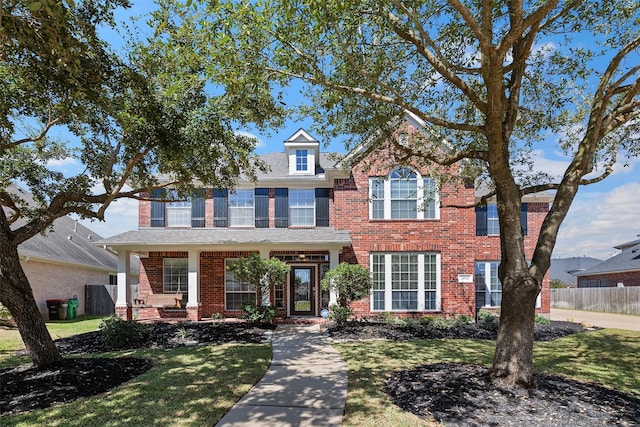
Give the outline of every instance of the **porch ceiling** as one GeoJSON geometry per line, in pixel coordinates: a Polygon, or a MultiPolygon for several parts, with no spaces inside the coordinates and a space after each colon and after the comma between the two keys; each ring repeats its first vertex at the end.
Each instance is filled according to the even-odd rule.
{"type": "Polygon", "coordinates": [[[351,239],[348,231],[322,227],[323,228],[262,228],[195,228],[173,229],[160,228],[135,230],[119,234],[115,236],[96,241],[96,245],[109,247],[114,249],[151,251],[149,250],[185,249],[192,248],[205,249],[252,249],[260,246],[267,247],[277,247],[281,249],[321,248],[326,249],[338,249],[351,244],[351,239]]]}

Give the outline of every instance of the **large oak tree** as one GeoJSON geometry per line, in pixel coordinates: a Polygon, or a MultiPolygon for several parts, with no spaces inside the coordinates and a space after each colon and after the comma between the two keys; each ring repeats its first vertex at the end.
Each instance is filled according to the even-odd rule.
{"type": "Polygon", "coordinates": [[[604,179],[621,156],[636,156],[639,152],[638,116],[640,112],[639,5],[636,1],[614,0],[600,3],[580,0],[440,0],[418,1],[386,0],[261,0],[251,1],[188,2],[185,8],[167,1],[157,24],[171,43],[189,40],[209,77],[224,84],[227,96],[242,104],[249,100],[272,112],[285,108],[280,102],[280,92],[295,82],[302,82],[307,99],[302,111],[313,115],[327,136],[349,135],[356,144],[374,135],[392,135],[398,117],[408,110],[430,125],[430,135],[396,147],[408,161],[446,165],[465,164],[479,182],[484,179],[497,201],[500,229],[501,257],[499,276],[503,289],[500,325],[491,375],[496,380],[533,387],[533,335],[535,302],[548,268],[559,229],[580,186],[604,179]],[[519,214],[522,196],[545,190],[555,191],[555,199],[545,219],[531,260],[526,259],[519,214]],[[531,161],[532,149],[554,143],[571,158],[562,177],[556,178],[535,170],[531,161]]]}
{"type": "Polygon", "coordinates": [[[20,264],[18,249],[20,244],[38,233],[46,232],[56,218],[70,214],[103,220],[105,211],[113,201],[126,197],[136,198],[155,189],[170,186],[179,188],[181,197],[188,194],[195,180],[210,186],[230,187],[241,172],[251,174],[259,164],[252,153],[255,143],[253,139],[235,135],[222,98],[209,95],[197,69],[187,61],[175,61],[176,52],[165,52],[152,43],[136,43],[115,54],[99,36],[99,30],[113,25],[114,8],[128,6],[127,0],[51,0],[29,1],[10,0],[1,2],[0,11],[0,265],[0,303],[8,308],[17,324],[28,353],[37,366],[54,364],[60,357],[41,317],[29,283],[20,264]],[[79,172],[63,174],[50,167],[55,160],[70,159],[81,166],[79,172]],[[16,189],[16,183],[34,195],[32,203],[16,189]]]}

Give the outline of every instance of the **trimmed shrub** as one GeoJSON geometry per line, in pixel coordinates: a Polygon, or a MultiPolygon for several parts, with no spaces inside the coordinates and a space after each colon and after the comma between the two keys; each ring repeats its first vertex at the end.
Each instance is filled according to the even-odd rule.
{"type": "Polygon", "coordinates": [[[100,323],[99,328],[104,344],[109,348],[116,349],[133,348],[145,341],[149,335],[149,327],[145,324],[140,323],[134,320],[124,320],[115,316],[111,316],[100,323]]]}

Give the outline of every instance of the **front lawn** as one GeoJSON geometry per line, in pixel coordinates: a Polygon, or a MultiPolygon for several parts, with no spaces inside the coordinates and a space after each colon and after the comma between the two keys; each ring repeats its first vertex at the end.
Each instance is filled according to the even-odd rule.
{"type": "MultiPolygon", "coordinates": [[[[481,340],[448,340],[377,341],[363,341],[334,344],[348,363],[349,371],[349,385],[343,426],[397,426],[440,425],[434,422],[430,423],[395,406],[383,391],[384,382],[394,371],[421,365],[446,361],[471,363],[490,366],[496,342],[481,340]]],[[[640,397],[640,365],[637,360],[640,349],[640,332],[607,329],[595,332],[575,334],[550,342],[535,342],[535,365],[537,370],[566,376],[583,381],[595,382],[640,397]]]]}
{"type": "MultiPolygon", "coordinates": [[[[271,360],[271,347],[267,344],[226,344],[164,349],[142,349],[105,353],[98,357],[134,357],[150,359],[154,365],[151,370],[108,392],[52,407],[2,417],[0,423],[4,426],[31,426],[36,425],[59,426],[110,426],[133,425],[191,426],[214,425],[266,372],[271,360]]],[[[15,357],[13,353],[23,347],[16,330],[0,329],[0,340],[4,348],[0,353],[0,366],[12,366],[30,361],[25,357],[15,357]],[[12,340],[4,339],[13,336],[12,340]]],[[[55,338],[95,330],[100,319],[74,322],[58,322],[47,325],[55,338]]],[[[53,391],[63,393],[63,389],[53,391]]]]}

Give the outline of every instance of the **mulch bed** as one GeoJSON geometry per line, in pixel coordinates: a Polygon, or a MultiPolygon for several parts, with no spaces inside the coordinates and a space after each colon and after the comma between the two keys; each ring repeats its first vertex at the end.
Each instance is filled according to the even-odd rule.
{"type": "MultiPolygon", "coordinates": [[[[593,384],[589,384],[550,374],[538,373],[534,376],[538,388],[529,390],[490,381],[488,367],[459,363],[438,363],[395,372],[385,383],[385,392],[398,407],[427,420],[435,420],[446,426],[512,426],[545,427],[640,426],[640,398],[593,384]]],[[[392,340],[429,339],[483,339],[494,340],[497,335],[497,325],[492,325],[488,328],[475,324],[462,325],[450,328],[444,328],[431,325],[391,325],[381,322],[356,321],[348,323],[342,327],[329,329],[328,334],[332,340],[340,342],[346,341],[379,339],[392,340]]],[[[595,330],[572,322],[551,322],[551,325],[535,325],[535,341],[549,341],[571,334],[595,330]]]]}
{"type": "MultiPolygon", "coordinates": [[[[531,390],[491,383],[486,367],[457,363],[439,363],[432,365],[423,365],[396,373],[386,381],[385,392],[401,408],[429,420],[436,420],[445,425],[460,426],[526,426],[530,427],[567,426],[575,427],[601,425],[635,426],[640,424],[640,399],[593,384],[588,384],[557,376],[539,373],[534,377],[539,388],[531,390]]],[[[2,389],[0,396],[0,414],[3,415],[42,408],[107,391],[151,369],[152,362],[144,359],[128,358],[95,358],[66,358],[61,364],[45,369],[38,369],[28,365],[0,370],[0,382],[2,389]]],[[[262,343],[265,330],[246,323],[187,323],[177,324],[157,323],[150,325],[149,337],[137,347],[150,348],[171,348],[184,345],[205,345],[231,342],[262,343]],[[179,337],[186,334],[190,343],[179,337]]],[[[383,339],[400,340],[429,338],[466,339],[495,339],[496,330],[475,325],[462,325],[451,328],[439,328],[432,325],[394,325],[372,322],[350,322],[344,327],[328,329],[328,335],[335,341],[383,339]]],[[[64,355],[97,354],[109,351],[102,342],[99,331],[57,340],[56,344],[64,355]]],[[[566,322],[553,322],[549,326],[536,325],[536,340],[547,341],[570,334],[587,331],[582,325],[566,322]]]]}
{"type": "MultiPolygon", "coordinates": [[[[64,358],[61,363],[45,368],[37,368],[30,364],[0,370],[0,416],[42,408],[105,392],[148,371],[153,366],[150,360],[135,358],[72,358],[64,358]]],[[[179,324],[161,323],[149,324],[150,332],[145,341],[135,347],[140,348],[171,348],[189,345],[201,345],[220,344],[232,342],[247,343],[260,343],[266,330],[247,323],[238,323],[183,323],[179,324]],[[180,338],[186,332],[188,340],[180,338]]],[[[99,330],[56,340],[56,345],[63,355],[98,354],[112,350],[103,344],[99,330]]]]}

